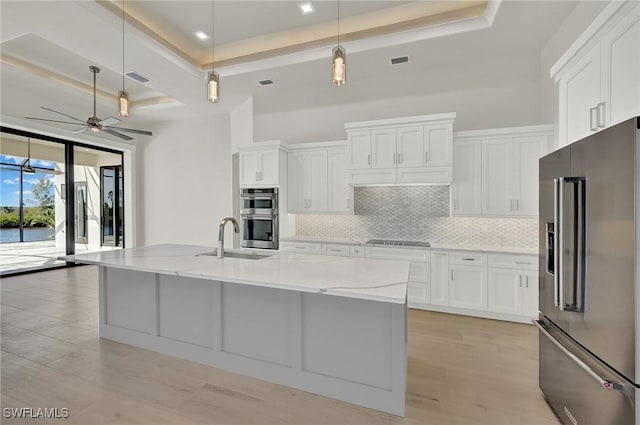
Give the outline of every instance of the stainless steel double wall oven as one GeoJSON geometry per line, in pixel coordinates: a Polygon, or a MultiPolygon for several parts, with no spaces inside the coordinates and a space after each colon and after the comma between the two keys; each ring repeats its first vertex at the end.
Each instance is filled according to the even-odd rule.
{"type": "Polygon", "coordinates": [[[240,195],[241,205],[241,246],[249,248],[278,249],[278,188],[243,188],[240,195]]]}

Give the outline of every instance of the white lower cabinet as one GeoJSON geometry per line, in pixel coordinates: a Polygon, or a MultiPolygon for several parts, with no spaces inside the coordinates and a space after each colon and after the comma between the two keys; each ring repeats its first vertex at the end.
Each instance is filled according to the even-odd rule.
{"type": "Polygon", "coordinates": [[[455,265],[450,265],[450,278],[448,295],[449,297],[449,306],[477,310],[487,310],[487,271],[486,267],[455,265]]]}
{"type": "Polygon", "coordinates": [[[411,308],[417,308],[416,304],[420,305],[425,304],[430,304],[430,283],[409,282],[407,296],[410,309],[411,308]]]}
{"type": "Polygon", "coordinates": [[[449,253],[446,251],[431,251],[431,284],[430,288],[431,294],[430,300],[431,304],[440,305],[448,305],[449,271],[449,253]]]}
{"type": "Polygon", "coordinates": [[[537,273],[529,270],[520,270],[496,268],[489,268],[488,295],[488,310],[494,312],[526,316],[533,318],[537,316],[538,306],[538,288],[537,273]]]}

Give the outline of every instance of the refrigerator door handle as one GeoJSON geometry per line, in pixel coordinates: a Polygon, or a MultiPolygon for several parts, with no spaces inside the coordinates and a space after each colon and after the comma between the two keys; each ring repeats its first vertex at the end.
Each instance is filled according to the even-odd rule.
{"type": "Polygon", "coordinates": [[[563,241],[564,189],[564,177],[554,179],[554,221],[555,225],[554,244],[554,302],[554,306],[562,310],[564,309],[564,301],[563,297],[564,291],[563,285],[564,277],[564,245],[563,241]]]}
{"type": "Polygon", "coordinates": [[[626,392],[625,386],[617,382],[611,381],[602,377],[574,354],[565,347],[552,336],[541,323],[539,320],[533,320],[533,322],[539,329],[542,334],[547,338],[559,349],[572,360],[591,377],[601,385],[605,390],[616,390],[626,392]]]}
{"type": "Polygon", "coordinates": [[[571,303],[572,311],[580,312],[584,312],[584,296],[586,283],[585,276],[586,263],[585,242],[585,228],[586,224],[585,209],[585,188],[586,180],[580,177],[576,182],[577,194],[576,192],[577,202],[576,220],[577,224],[576,245],[575,249],[577,258],[576,285],[574,292],[574,298],[571,303]]]}

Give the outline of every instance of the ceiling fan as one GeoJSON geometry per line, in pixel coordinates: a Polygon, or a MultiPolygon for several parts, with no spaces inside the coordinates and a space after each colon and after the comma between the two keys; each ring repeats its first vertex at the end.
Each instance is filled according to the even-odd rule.
{"type": "Polygon", "coordinates": [[[93,116],[89,117],[86,122],[74,117],[46,107],[41,108],[70,118],[78,122],[72,122],[30,117],[25,117],[26,119],[77,125],[83,125],[79,130],[74,131],[74,133],[82,133],[88,130],[92,132],[103,132],[120,138],[126,140],[132,140],[133,138],[120,132],[141,134],[151,136],[153,132],[149,131],[125,128],[111,125],[120,122],[115,118],[107,118],[102,120],[96,116],[96,74],[100,72],[99,68],[95,66],[88,67],[93,74],[93,116]]]}

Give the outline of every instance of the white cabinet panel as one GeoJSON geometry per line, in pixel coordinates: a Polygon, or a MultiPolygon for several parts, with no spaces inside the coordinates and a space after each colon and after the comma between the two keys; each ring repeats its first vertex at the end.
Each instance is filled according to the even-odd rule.
{"type": "Polygon", "coordinates": [[[449,263],[453,264],[469,266],[487,266],[487,254],[479,252],[471,251],[454,251],[449,254],[449,263]]]}
{"type": "Polygon", "coordinates": [[[478,310],[487,310],[487,271],[486,267],[480,267],[456,265],[450,265],[450,269],[451,279],[449,283],[449,306],[478,310]]]}
{"type": "Polygon", "coordinates": [[[413,126],[411,127],[403,127],[397,129],[397,140],[396,145],[397,155],[397,159],[396,163],[398,168],[404,168],[419,167],[423,166],[423,154],[424,150],[423,137],[423,126],[413,126]]]}
{"type": "Polygon", "coordinates": [[[431,284],[430,288],[431,292],[431,303],[438,305],[448,305],[448,291],[450,275],[449,270],[449,253],[445,251],[439,252],[431,251],[431,284]]]}
{"type": "Polygon", "coordinates": [[[452,179],[452,167],[417,167],[415,168],[397,168],[397,183],[421,183],[426,182],[444,184],[450,183],[452,179]]]}
{"type": "Polygon", "coordinates": [[[425,166],[434,166],[439,167],[452,165],[452,125],[436,125],[432,126],[424,126],[424,152],[423,156],[425,161],[425,166]]]}
{"type": "Polygon", "coordinates": [[[308,206],[307,210],[311,212],[323,212],[327,211],[328,193],[327,157],[327,150],[319,150],[308,152],[308,171],[306,175],[306,179],[308,198],[308,206]]]}
{"type": "Polygon", "coordinates": [[[371,131],[372,163],[372,168],[396,168],[396,128],[391,128],[389,129],[376,129],[371,131]]]}
{"type": "Polygon", "coordinates": [[[307,205],[305,176],[306,172],[305,167],[306,161],[306,157],[305,153],[297,152],[297,153],[288,153],[288,190],[287,194],[288,212],[293,213],[305,211],[307,205]]]}
{"type": "Polygon", "coordinates": [[[309,150],[311,151],[291,152],[288,155],[288,212],[293,213],[316,212],[326,212],[328,201],[327,150],[309,150]]]}
{"type": "Polygon", "coordinates": [[[492,268],[489,269],[488,292],[488,309],[491,311],[510,314],[521,314],[523,309],[522,302],[522,292],[523,278],[518,270],[492,268]]]}
{"type": "Polygon", "coordinates": [[[261,167],[259,183],[262,184],[278,184],[279,178],[279,154],[280,154],[278,150],[269,150],[267,151],[263,151],[261,155],[261,167]]]}
{"type": "Polygon", "coordinates": [[[426,283],[430,282],[430,263],[419,263],[413,262],[410,266],[409,281],[426,283]]]}
{"type": "Polygon", "coordinates": [[[634,9],[623,18],[619,24],[604,36],[601,45],[601,50],[603,61],[602,71],[603,71],[602,99],[605,103],[605,125],[610,126],[640,114],[640,3],[634,9]]]}
{"type": "Polygon", "coordinates": [[[261,167],[261,153],[256,151],[251,152],[241,152],[239,155],[240,180],[240,184],[247,184],[256,183],[258,180],[259,174],[261,167]]]}
{"type": "Polygon", "coordinates": [[[241,151],[239,154],[239,162],[240,186],[245,187],[251,187],[278,186],[280,178],[280,149],[266,149],[262,150],[241,151]]]}
{"type": "Polygon", "coordinates": [[[482,208],[483,214],[492,215],[506,215],[510,214],[513,204],[509,196],[510,192],[509,188],[511,152],[511,145],[513,141],[510,139],[497,139],[493,140],[483,140],[482,147],[482,208]]]}
{"type": "Polygon", "coordinates": [[[430,284],[426,283],[414,282],[412,281],[408,283],[407,296],[409,307],[415,306],[415,303],[420,304],[431,304],[430,295],[430,284]]]}
{"type": "Polygon", "coordinates": [[[476,140],[456,141],[453,146],[453,155],[454,159],[452,193],[452,215],[479,215],[482,211],[481,197],[482,191],[482,159],[481,154],[482,146],[481,139],[476,140]]]}
{"type": "Polygon", "coordinates": [[[544,136],[535,136],[531,137],[520,138],[515,141],[512,148],[512,158],[509,164],[511,172],[510,184],[511,194],[509,199],[512,206],[511,215],[534,216],[538,216],[538,182],[539,178],[538,163],[539,159],[546,150],[546,146],[548,142],[548,138],[544,136]]]}
{"type": "Polygon", "coordinates": [[[521,270],[529,270],[534,271],[538,270],[538,256],[534,255],[501,254],[488,254],[488,263],[489,267],[506,268],[521,270]]]}
{"type": "Polygon", "coordinates": [[[366,246],[366,257],[369,258],[385,259],[401,261],[422,262],[430,262],[430,251],[426,250],[411,248],[398,248],[374,246],[366,246]]]}
{"type": "Polygon", "coordinates": [[[361,131],[352,131],[348,132],[349,169],[366,169],[371,168],[371,130],[363,130],[361,131]]]}
{"type": "Polygon", "coordinates": [[[350,246],[350,256],[353,257],[364,257],[365,255],[365,248],[362,246],[350,246]]]}
{"type": "Polygon", "coordinates": [[[343,148],[331,149],[327,150],[328,174],[328,206],[327,211],[332,212],[351,212],[353,203],[352,197],[353,191],[352,187],[348,184],[347,177],[347,151],[343,148]]]}
{"type": "Polygon", "coordinates": [[[281,251],[290,252],[294,252],[316,254],[322,254],[322,246],[320,243],[306,242],[295,242],[281,241],[279,245],[281,251]]]}
{"type": "Polygon", "coordinates": [[[529,272],[522,271],[524,281],[523,296],[523,314],[533,318],[538,318],[539,306],[539,285],[538,272],[527,271],[529,272]]]}

